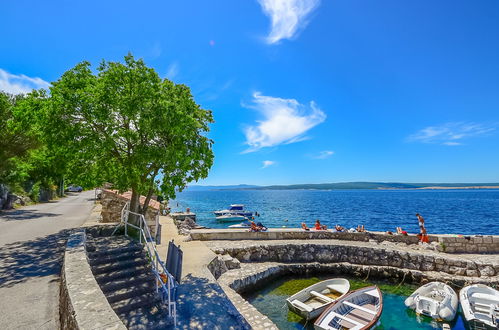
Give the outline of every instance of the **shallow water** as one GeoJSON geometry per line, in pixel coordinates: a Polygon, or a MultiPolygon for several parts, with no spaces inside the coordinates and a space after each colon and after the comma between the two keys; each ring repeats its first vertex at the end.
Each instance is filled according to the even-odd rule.
{"type": "Polygon", "coordinates": [[[226,209],[230,204],[243,203],[249,211],[257,211],[262,215],[256,220],[262,222],[268,227],[300,227],[302,220],[312,227],[316,219],[331,227],[338,223],[349,229],[361,224],[365,225],[367,230],[395,232],[398,225],[412,234],[419,231],[415,213],[421,213],[426,221],[426,227],[429,233],[480,234],[492,234],[499,235],[499,190],[467,190],[338,190],[328,191],[306,190],[231,190],[209,191],[188,191],[178,194],[177,199],[169,203],[173,210],[184,210],[188,207],[197,214],[197,223],[212,228],[227,228],[229,224],[217,222],[212,211],[220,209],[226,209]]]}
{"type": "MultiPolygon", "coordinates": [[[[261,313],[266,315],[281,329],[313,329],[313,320],[307,323],[297,315],[287,310],[286,300],[290,295],[318,281],[328,278],[321,276],[312,278],[287,277],[281,278],[270,283],[266,287],[246,295],[245,298],[258,309],[261,313]]],[[[377,284],[383,292],[383,298],[384,306],[380,321],[374,329],[442,329],[442,324],[434,321],[430,318],[416,315],[413,311],[406,308],[404,304],[404,299],[418,287],[407,285],[400,286],[388,284],[386,282],[372,281],[366,282],[356,279],[350,279],[351,286],[351,290],[368,285],[377,284]]],[[[462,317],[459,313],[454,322],[450,324],[453,329],[465,329],[462,317]]]]}

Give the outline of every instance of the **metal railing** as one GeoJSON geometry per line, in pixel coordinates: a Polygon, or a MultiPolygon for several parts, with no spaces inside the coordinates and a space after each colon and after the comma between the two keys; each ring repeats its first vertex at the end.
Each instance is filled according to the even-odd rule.
{"type": "Polygon", "coordinates": [[[124,232],[125,236],[129,236],[129,227],[138,230],[140,243],[144,243],[145,248],[150,258],[153,275],[154,275],[156,284],[156,293],[160,294],[162,303],[168,305],[168,314],[170,318],[173,318],[175,327],[176,325],[176,306],[175,295],[176,287],[174,278],[167,270],[163,262],[161,262],[160,257],[146,221],[144,215],[129,211],[129,202],[123,208],[121,212],[121,223],[117,226],[112,235],[116,232],[119,226],[124,225],[124,232]],[[137,224],[133,224],[129,222],[130,214],[136,219],[138,219],[137,224]]]}

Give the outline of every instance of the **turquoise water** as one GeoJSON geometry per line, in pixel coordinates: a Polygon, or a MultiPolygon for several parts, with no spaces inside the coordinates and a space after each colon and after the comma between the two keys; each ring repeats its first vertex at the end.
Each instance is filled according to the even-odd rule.
{"type": "MultiPolygon", "coordinates": [[[[268,316],[281,330],[288,329],[313,329],[313,321],[306,322],[295,314],[288,311],[285,300],[290,296],[279,291],[279,288],[286,284],[290,280],[297,279],[297,277],[284,277],[269,283],[269,285],[259,290],[246,295],[245,298],[263,314],[268,316]]],[[[404,302],[406,295],[388,293],[382,289],[384,306],[380,321],[374,329],[402,329],[406,330],[419,329],[442,329],[442,324],[434,321],[430,318],[416,315],[413,311],[406,308],[404,302]]],[[[465,329],[462,317],[459,313],[457,317],[451,325],[451,329],[465,329]]],[[[370,281],[366,284],[387,284],[383,282],[370,281]]],[[[409,287],[408,290],[411,291],[417,287],[409,287]]],[[[330,278],[328,277],[322,277],[321,279],[330,278]]]]}
{"type": "Polygon", "coordinates": [[[227,208],[230,204],[239,203],[245,204],[248,210],[260,212],[261,218],[256,218],[268,227],[299,227],[303,220],[311,227],[317,218],[329,227],[340,224],[347,228],[355,227],[360,224],[364,224],[367,230],[380,231],[395,231],[399,225],[410,233],[419,233],[415,212],[421,213],[426,221],[426,227],[429,233],[480,234],[499,234],[499,190],[466,190],[338,190],[328,191],[306,190],[286,190],[282,191],[258,190],[187,191],[179,194],[176,200],[169,203],[173,210],[184,210],[188,207],[197,214],[197,223],[212,228],[226,228],[229,224],[216,222],[213,211],[227,208]]]}

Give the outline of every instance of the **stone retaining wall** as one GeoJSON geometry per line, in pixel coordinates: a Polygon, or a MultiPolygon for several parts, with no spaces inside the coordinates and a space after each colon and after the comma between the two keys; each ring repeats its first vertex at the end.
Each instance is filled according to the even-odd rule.
{"type": "Polygon", "coordinates": [[[452,253],[499,253],[499,236],[485,235],[487,236],[477,235],[462,236],[450,235],[437,235],[438,242],[442,245],[445,252],[452,253]]]}
{"type": "MultiPolygon", "coordinates": [[[[124,206],[130,199],[131,193],[120,194],[116,191],[103,189],[101,195],[101,199],[102,209],[101,214],[102,220],[100,221],[104,223],[115,222],[121,222],[121,213],[124,206]]],[[[151,200],[148,210],[146,211],[145,218],[152,235],[156,235],[157,220],[159,216],[160,208],[159,202],[151,200]]],[[[142,196],[141,203],[146,198],[142,196]]]]}
{"type": "Polygon", "coordinates": [[[110,306],[94,277],[87,259],[85,248],[85,232],[83,231],[71,235],[68,240],[64,257],[61,280],[59,309],[61,329],[79,329],[83,330],[110,329],[126,330],[126,328],[110,306]]]}
{"type": "Polygon", "coordinates": [[[289,244],[254,245],[235,247],[218,247],[213,250],[219,254],[228,254],[242,262],[272,262],[305,263],[317,262],[322,263],[332,263],[347,262],[352,264],[386,266],[423,271],[431,271],[442,272],[453,275],[476,277],[499,277],[499,264],[466,260],[440,254],[434,254],[404,251],[376,246],[370,247],[350,245],[318,244],[289,244]]]}
{"type": "MultiPolygon", "coordinates": [[[[203,229],[191,230],[190,235],[193,240],[209,241],[218,240],[287,240],[328,239],[369,242],[368,241],[401,243],[412,244],[418,244],[419,241],[417,235],[390,235],[380,232],[372,232],[358,233],[327,231],[305,231],[301,229],[295,229],[291,228],[287,229],[272,228],[264,232],[250,232],[246,229],[203,229]]],[[[455,235],[429,235],[429,243],[438,242],[443,252],[452,253],[499,253],[499,236],[495,236],[489,235],[485,236],[479,235],[461,236],[455,235]]]]}

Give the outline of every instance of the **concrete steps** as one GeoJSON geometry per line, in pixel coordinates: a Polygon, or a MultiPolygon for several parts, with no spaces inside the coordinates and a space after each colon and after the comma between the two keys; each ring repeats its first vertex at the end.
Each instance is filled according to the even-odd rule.
{"type": "Polygon", "coordinates": [[[156,292],[156,280],[152,273],[147,257],[142,245],[135,242],[124,236],[100,237],[87,234],[87,241],[86,248],[93,274],[111,306],[122,321],[130,329],[163,329],[168,327],[172,324],[168,319],[168,315],[161,302],[160,296],[156,292]]]}

